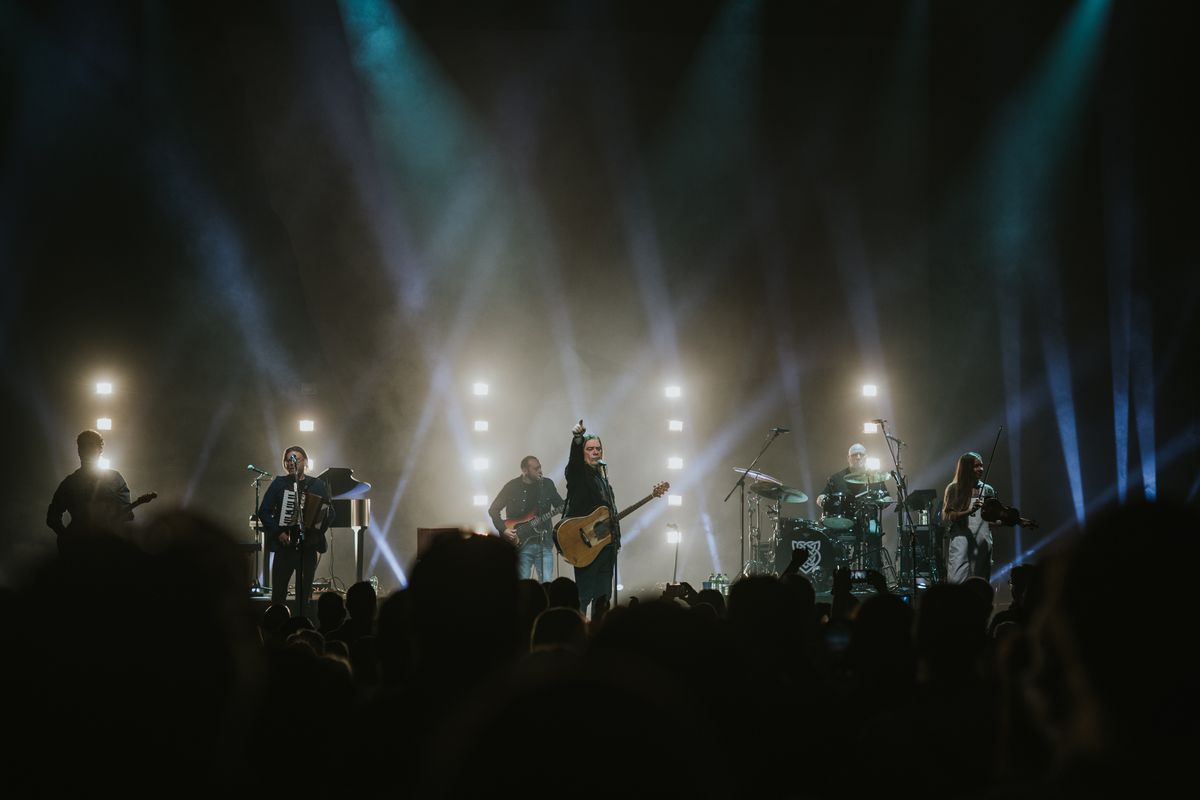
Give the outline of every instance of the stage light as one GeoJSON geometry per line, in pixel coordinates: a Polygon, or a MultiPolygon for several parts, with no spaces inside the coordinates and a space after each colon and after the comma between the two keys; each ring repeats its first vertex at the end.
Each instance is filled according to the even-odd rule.
{"type": "Polygon", "coordinates": [[[862,387],[862,392],[864,397],[875,397],[878,393],[878,389],[876,385],[872,384],[864,384],[862,387]]]}
{"type": "Polygon", "coordinates": [[[664,391],[666,398],[681,398],[681,387],[677,385],[670,385],[665,387],[664,391]]]}
{"type": "Polygon", "coordinates": [[[96,385],[96,394],[101,395],[111,395],[113,392],[113,384],[110,382],[98,382],[96,385]]]}
{"type": "Polygon", "coordinates": [[[112,429],[112,419],[107,417],[97,418],[96,429],[106,431],[112,429]]]}
{"type": "Polygon", "coordinates": [[[874,434],[878,432],[878,427],[876,423],[871,422],[863,423],[863,433],[868,434],[874,434]]]}
{"type": "Polygon", "coordinates": [[[487,432],[489,429],[489,425],[488,421],[484,420],[474,420],[474,430],[477,432],[487,432]]]}
{"type": "Polygon", "coordinates": [[[475,382],[473,385],[473,394],[477,396],[487,396],[489,393],[489,384],[482,382],[475,382]]]}
{"type": "Polygon", "coordinates": [[[670,457],[668,460],[668,469],[675,470],[681,470],[683,467],[683,459],[679,457],[670,457]]]}
{"type": "Polygon", "coordinates": [[[670,431],[683,431],[683,420],[669,420],[669,424],[668,427],[670,431]]]}
{"type": "Polygon", "coordinates": [[[879,471],[881,463],[879,458],[875,457],[869,457],[865,459],[865,465],[868,471],[879,471]]]}
{"type": "Polygon", "coordinates": [[[473,495],[473,505],[477,507],[487,507],[489,503],[489,499],[487,495],[473,495]]]}
{"type": "Polygon", "coordinates": [[[489,469],[489,459],[485,457],[478,457],[473,459],[473,468],[480,471],[489,469]]]}
{"type": "Polygon", "coordinates": [[[307,419],[303,419],[298,422],[298,429],[303,432],[312,432],[315,428],[315,424],[313,420],[307,419]]]}
{"type": "Polygon", "coordinates": [[[98,466],[102,469],[107,469],[111,468],[111,462],[108,458],[101,456],[98,461],[98,466]]]}
{"type": "Polygon", "coordinates": [[[679,544],[681,541],[681,532],[676,528],[670,528],[666,531],[667,543],[670,544],[679,544]]]}
{"type": "Polygon", "coordinates": [[[668,506],[681,507],[682,505],[682,496],[677,494],[668,494],[668,506]]]}
{"type": "Polygon", "coordinates": [[[618,583],[616,587],[617,591],[622,591],[626,588],[620,583],[618,583]]]}

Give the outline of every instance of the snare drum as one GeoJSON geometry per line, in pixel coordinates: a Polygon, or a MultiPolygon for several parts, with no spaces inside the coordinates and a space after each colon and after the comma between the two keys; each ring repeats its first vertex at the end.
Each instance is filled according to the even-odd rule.
{"type": "Polygon", "coordinates": [[[781,574],[787,569],[796,551],[803,549],[809,551],[798,571],[812,582],[815,587],[831,584],[837,558],[837,545],[827,534],[824,528],[812,520],[785,518],[780,521],[779,539],[775,551],[776,572],[781,574]]]}
{"type": "Polygon", "coordinates": [[[854,526],[855,510],[855,501],[851,495],[840,492],[826,494],[823,507],[824,513],[821,522],[824,527],[836,531],[845,531],[850,529],[854,526]]]}

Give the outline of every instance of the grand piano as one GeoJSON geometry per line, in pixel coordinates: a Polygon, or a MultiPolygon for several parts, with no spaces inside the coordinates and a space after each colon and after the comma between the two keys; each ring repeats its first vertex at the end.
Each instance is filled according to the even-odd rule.
{"type": "Polygon", "coordinates": [[[371,489],[370,483],[357,480],[353,475],[353,469],[345,467],[332,467],[327,469],[317,477],[326,483],[331,493],[335,517],[331,529],[348,529],[354,532],[355,582],[363,581],[364,565],[364,547],[365,535],[370,523],[370,499],[365,496],[371,489]]]}

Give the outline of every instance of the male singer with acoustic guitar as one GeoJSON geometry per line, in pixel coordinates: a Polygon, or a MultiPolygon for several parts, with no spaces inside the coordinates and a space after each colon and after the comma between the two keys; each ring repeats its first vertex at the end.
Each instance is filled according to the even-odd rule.
{"type": "Polygon", "coordinates": [[[620,534],[619,517],[613,492],[606,475],[602,442],[596,434],[588,432],[582,419],[573,429],[569,460],[565,472],[567,491],[565,517],[583,517],[602,506],[607,508],[611,517],[610,530],[612,539],[587,566],[575,566],[575,579],[579,592],[580,610],[586,615],[590,602],[602,596],[612,598],[616,551],[620,546],[620,534]]]}
{"type": "Polygon", "coordinates": [[[561,511],[564,504],[553,482],[543,476],[540,460],[531,454],[521,460],[521,475],[507,482],[489,508],[489,515],[498,533],[518,547],[518,579],[529,578],[536,567],[537,577],[543,584],[553,580],[555,551],[551,541],[552,515],[561,511]],[[506,518],[502,519],[500,513],[503,509],[506,518]]]}

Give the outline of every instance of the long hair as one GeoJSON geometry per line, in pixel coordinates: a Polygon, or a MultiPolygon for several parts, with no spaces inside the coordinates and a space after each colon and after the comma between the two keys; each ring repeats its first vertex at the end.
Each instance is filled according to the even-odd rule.
{"type": "Polygon", "coordinates": [[[955,511],[962,511],[969,507],[972,497],[972,491],[975,487],[976,481],[974,474],[974,465],[976,461],[982,462],[982,456],[978,453],[972,451],[963,454],[958,461],[953,482],[955,486],[955,511]]]}

